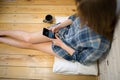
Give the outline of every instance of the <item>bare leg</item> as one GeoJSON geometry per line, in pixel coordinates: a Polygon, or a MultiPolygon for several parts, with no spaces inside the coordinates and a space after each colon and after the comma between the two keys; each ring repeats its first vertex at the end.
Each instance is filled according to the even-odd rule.
{"type": "Polygon", "coordinates": [[[50,41],[49,38],[46,37],[42,35],[42,30],[38,32],[30,32],[32,33],[23,31],[13,30],[0,30],[0,36],[6,36],[14,38],[25,42],[34,43],[46,42],[50,41]]]}
{"type": "Polygon", "coordinates": [[[22,48],[30,48],[32,44],[33,43],[29,43],[20,41],[13,39],[5,37],[0,37],[0,43],[3,43],[8,44],[8,45],[17,47],[22,48]]]}
{"type": "Polygon", "coordinates": [[[29,49],[38,50],[43,52],[48,53],[52,55],[60,58],[57,54],[54,53],[51,47],[51,43],[53,42],[49,42],[36,44],[29,43],[16,40],[4,37],[2,37],[1,39],[0,37],[0,42],[3,43],[13,46],[20,48],[29,49]]]}
{"type": "Polygon", "coordinates": [[[38,50],[43,52],[48,53],[57,57],[62,58],[60,56],[53,52],[52,47],[51,46],[52,42],[45,42],[47,43],[34,44],[32,46],[33,49],[38,50]]]}

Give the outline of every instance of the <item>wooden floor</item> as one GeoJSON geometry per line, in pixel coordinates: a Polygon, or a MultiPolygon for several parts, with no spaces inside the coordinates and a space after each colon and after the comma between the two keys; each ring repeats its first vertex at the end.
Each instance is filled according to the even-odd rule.
{"type": "MultiPolygon", "coordinates": [[[[91,76],[73,75],[64,75],[56,74],[52,72],[52,68],[54,60],[54,57],[42,52],[33,50],[23,49],[18,48],[10,46],[0,43],[0,80],[27,80],[31,79],[36,80],[97,80],[97,77],[95,76],[91,76]]],[[[76,8],[74,4],[74,0],[0,0],[0,30],[22,30],[30,32],[38,31],[45,27],[49,26],[51,24],[44,23],[42,22],[46,14],[51,14],[55,16],[68,16],[75,13],[76,8]]]]}

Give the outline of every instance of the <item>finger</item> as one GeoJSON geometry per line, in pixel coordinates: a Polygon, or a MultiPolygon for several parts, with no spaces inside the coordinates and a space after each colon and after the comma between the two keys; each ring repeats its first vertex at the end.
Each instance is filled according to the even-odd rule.
{"type": "Polygon", "coordinates": [[[53,39],[51,38],[47,38],[51,41],[53,41],[53,39]]]}
{"type": "Polygon", "coordinates": [[[59,31],[55,30],[53,31],[56,33],[59,31]]]}
{"type": "Polygon", "coordinates": [[[50,31],[54,32],[54,28],[50,31]]]}
{"type": "Polygon", "coordinates": [[[52,32],[56,33],[56,28],[54,27],[52,31],[52,32]]]}
{"type": "Polygon", "coordinates": [[[49,40],[53,41],[55,39],[49,38],[49,40]]]}
{"type": "Polygon", "coordinates": [[[56,39],[59,39],[58,35],[56,33],[55,35],[56,39]]]}
{"type": "Polygon", "coordinates": [[[52,30],[52,28],[47,28],[48,30],[52,30]]]}

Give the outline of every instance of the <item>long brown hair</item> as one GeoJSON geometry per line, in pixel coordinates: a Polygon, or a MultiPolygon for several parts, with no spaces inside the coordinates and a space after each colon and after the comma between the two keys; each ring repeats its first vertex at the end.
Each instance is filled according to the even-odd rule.
{"type": "Polygon", "coordinates": [[[83,24],[86,23],[87,20],[87,25],[91,28],[97,33],[104,36],[106,38],[111,41],[112,41],[113,34],[115,26],[116,18],[116,0],[75,0],[77,6],[78,16],[80,17],[83,24]]]}

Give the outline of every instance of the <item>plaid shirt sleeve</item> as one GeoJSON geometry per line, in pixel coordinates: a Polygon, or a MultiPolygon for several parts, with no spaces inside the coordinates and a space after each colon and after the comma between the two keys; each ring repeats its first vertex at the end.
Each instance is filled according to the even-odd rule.
{"type": "Polygon", "coordinates": [[[75,14],[72,15],[67,18],[70,19],[73,21],[77,18],[75,14]]]}

